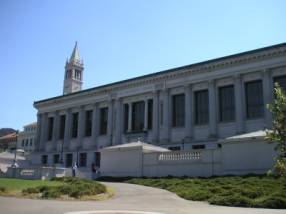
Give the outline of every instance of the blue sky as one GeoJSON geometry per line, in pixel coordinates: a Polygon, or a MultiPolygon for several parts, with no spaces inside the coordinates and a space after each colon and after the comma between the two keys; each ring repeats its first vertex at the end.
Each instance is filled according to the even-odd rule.
{"type": "Polygon", "coordinates": [[[81,56],[85,63],[84,80],[84,89],[129,78],[210,59],[279,43],[286,42],[286,0],[242,0],[238,1],[220,0],[216,1],[168,0],[82,0],[48,0],[44,1],[16,0],[0,0],[0,72],[1,76],[0,93],[0,128],[9,127],[20,129],[24,125],[36,120],[36,111],[33,107],[34,101],[57,96],[62,94],[65,60],[71,54],[75,41],[78,41],[81,56]]]}

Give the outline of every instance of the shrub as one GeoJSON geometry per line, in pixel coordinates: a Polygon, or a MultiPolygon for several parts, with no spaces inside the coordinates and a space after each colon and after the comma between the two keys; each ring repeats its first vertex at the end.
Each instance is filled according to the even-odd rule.
{"type": "Polygon", "coordinates": [[[58,188],[49,188],[49,189],[43,192],[42,193],[42,198],[58,198],[62,195],[61,194],[57,189],[58,188]]]}
{"type": "Polygon", "coordinates": [[[21,191],[25,195],[39,193],[41,193],[42,198],[58,198],[64,195],[66,195],[70,197],[79,198],[83,196],[98,195],[96,194],[105,193],[107,188],[103,185],[97,182],[85,179],[81,179],[72,177],[64,177],[60,178],[54,178],[51,180],[56,181],[63,183],[59,186],[40,186],[32,188],[27,188],[21,191]]]}
{"type": "Polygon", "coordinates": [[[54,181],[58,181],[63,182],[63,185],[62,185],[58,187],[50,187],[44,186],[39,188],[39,190],[43,193],[41,197],[48,198],[57,198],[61,196],[62,195],[67,195],[71,197],[78,198],[85,196],[95,195],[106,192],[106,187],[103,185],[97,182],[85,179],[81,179],[72,177],[63,177],[59,178],[53,178],[54,181]]]}
{"type": "Polygon", "coordinates": [[[5,187],[0,187],[0,193],[3,192],[1,193],[7,192],[7,188],[5,187]]]}
{"type": "Polygon", "coordinates": [[[285,209],[286,207],[286,199],[285,195],[280,194],[276,193],[269,195],[261,199],[254,202],[254,206],[259,207],[264,207],[276,209],[285,209]]]}
{"type": "Polygon", "coordinates": [[[235,206],[250,207],[251,205],[251,201],[250,199],[243,196],[236,194],[232,194],[234,195],[224,196],[226,197],[219,196],[210,198],[209,202],[212,204],[228,206],[235,206]]]}
{"type": "Polygon", "coordinates": [[[284,178],[269,177],[265,175],[248,175],[244,176],[229,176],[206,178],[201,179],[197,178],[168,178],[170,179],[162,178],[150,179],[134,178],[125,182],[161,188],[166,189],[177,194],[179,196],[186,199],[191,200],[207,201],[213,204],[228,206],[256,207],[271,208],[285,208],[286,193],[286,189],[285,187],[286,183],[284,178]]]}
{"type": "Polygon", "coordinates": [[[33,194],[39,193],[41,191],[37,188],[27,188],[23,190],[22,191],[22,192],[24,195],[33,194]]]}

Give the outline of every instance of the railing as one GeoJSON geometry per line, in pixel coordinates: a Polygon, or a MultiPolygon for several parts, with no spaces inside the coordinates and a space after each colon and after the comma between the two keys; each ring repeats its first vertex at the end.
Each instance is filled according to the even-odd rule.
{"type": "Polygon", "coordinates": [[[190,160],[200,160],[201,158],[201,152],[199,151],[195,151],[197,152],[168,152],[159,154],[158,159],[160,161],[173,161],[190,160]]]}

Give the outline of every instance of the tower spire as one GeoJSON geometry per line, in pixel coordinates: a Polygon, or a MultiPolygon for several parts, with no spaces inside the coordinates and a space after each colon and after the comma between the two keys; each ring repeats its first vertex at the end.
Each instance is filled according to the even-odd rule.
{"type": "Polygon", "coordinates": [[[70,58],[70,62],[80,62],[81,61],[78,48],[77,42],[76,40],[75,44],[72,54],[70,58]]]}

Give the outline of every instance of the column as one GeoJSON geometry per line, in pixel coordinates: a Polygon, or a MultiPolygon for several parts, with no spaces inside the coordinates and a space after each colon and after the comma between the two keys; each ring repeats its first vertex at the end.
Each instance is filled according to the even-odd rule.
{"type": "Polygon", "coordinates": [[[144,131],[147,131],[148,129],[148,102],[147,98],[144,102],[145,106],[144,107],[144,131]]]}
{"type": "Polygon", "coordinates": [[[47,115],[48,117],[47,113],[45,113],[41,116],[43,116],[43,118],[41,122],[41,135],[40,146],[40,150],[44,150],[45,148],[45,144],[47,140],[47,130],[48,132],[47,127],[47,115]]]}
{"type": "Polygon", "coordinates": [[[186,85],[184,89],[185,89],[185,137],[186,141],[190,141],[192,136],[192,86],[190,85],[186,85]]]}
{"type": "Polygon", "coordinates": [[[95,103],[93,106],[92,123],[92,140],[93,146],[94,144],[97,149],[98,142],[96,141],[98,141],[98,137],[99,129],[98,130],[99,119],[98,114],[99,116],[98,109],[99,111],[98,104],[99,103],[95,103]]]}
{"type": "Polygon", "coordinates": [[[108,127],[107,132],[108,140],[111,146],[113,144],[112,140],[113,136],[113,101],[114,100],[110,99],[108,105],[108,120],[107,129],[108,127]]]}
{"type": "Polygon", "coordinates": [[[152,139],[153,143],[158,143],[159,133],[159,91],[155,91],[153,94],[153,115],[152,128],[152,132],[153,134],[152,139]]]}
{"type": "Polygon", "coordinates": [[[263,97],[265,109],[264,116],[266,128],[270,129],[271,127],[272,129],[272,113],[266,107],[266,105],[272,103],[272,95],[273,91],[272,86],[272,79],[270,75],[270,71],[266,69],[262,71],[263,79],[263,97]]]}
{"type": "Polygon", "coordinates": [[[58,125],[59,119],[59,115],[58,111],[56,111],[54,116],[53,129],[52,138],[53,148],[57,149],[56,148],[56,144],[58,137],[59,131],[58,133],[59,129],[58,125]]]}
{"type": "Polygon", "coordinates": [[[128,132],[131,132],[132,130],[132,103],[130,103],[132,102],[128,103],[128,132]]]}
{"type": "Polygon", "coordinates": [[[71,109],[67,109],[66,112],[65,126],[64,141],[64,147],[68,147],[69,143],[70,143],[71,133],[71,109]]]}
{"type": "Polygon", "coordinates": [[[39,151],[41,147],[41,135],[42,127],[41,129],[42,123],[42,119],[43,115],[38,113],[37,116],[37,132],[36,139],[36,143],[35,147],[37,151],[39,151]]]}
{"type": "Polygon", "coordinates": [[[116,101],[115,107],[116,111],[116,116],[115,133],[115,140],[114,144],[116,145],[121,144],[121,137],[123,124],[122,119],[122,100],[121,98],[117,98],[116,101]]]}
{"type": "Polygon", "coordinates": [[[163,130],[161,131],[163,131],[162,135],[163,133],[162,139],[163,143],[167,143],[169,140],[170,122],[171,122],[170,120],[169,103],[170,105],[169,98],[169,89],[165,89],[163,92],[163,130]]]}
{"type": "Polygon", "coordinates": [[[85,115],[84,106],[80,106],[79,113],[78,128],[78,137],[77,142],[78,140],[78,146],[81,147],[83,143],[84,134],[85,128],[85,115]]]}
{"type": "Polygon", "coordinates": [[[243,109],[244,109],[242,97],[243,90],[242,86],[241,75],[237,74],[234,78],[235,85],[234,83],[235,91],[235,110],[236,124],[236,128],[237,134],[239,134],[243,133],[245,128],[244,125],[244,118],[243,109]]]}
{"type": "Polygon", "coordinates": [[[209,136],[210,138],[214,138],[217,137],[217,116],[216,99],[215,84],[214,80],[210,80],[209,83],[209,136]]]}

